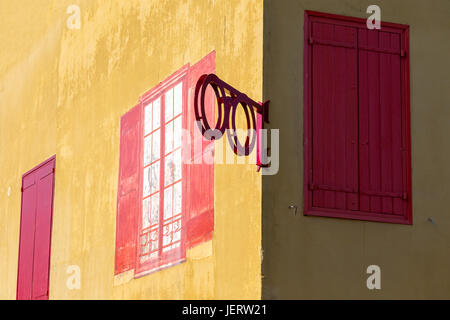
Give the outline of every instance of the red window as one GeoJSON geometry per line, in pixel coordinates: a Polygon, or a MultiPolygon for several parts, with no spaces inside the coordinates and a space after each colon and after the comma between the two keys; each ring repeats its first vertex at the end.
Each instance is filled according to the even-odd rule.
{"type": "Polygon", "coordinates": [[[137,272],[175,263],[184,258],[182,238],[183,189],[184,183],[182,165],[182,156],[181,152],[182,138],[183,105],[186,105],[185,97],[186,88],[185,73],[181,72],[179,76],[173,77],[157,90],[153,92],[143,101],[144,114],[143,151],[141,208],[142,215],[139,221],[139,235],[137,272]]]}
{"type": "MultiPolygon", "coordinates": [[[[213,52],[191,68],[187,65],[142,96],[138,105],[122,117],[121,128],[121,145],[116,234],[116,274],[133,269],[136,277],[185,261],[185,250],[200,242],[211,239],[213,228],[213,164],[199,159],[206,158],[213,145],[212,141],[203,140],[194,121],[193,95],[197,79],[203,74],[214,72],[214,60],[215,56],[213,52]],[[200,148],[193,147],[200,135],[200,148]]],[[[209,108],[213,111],[214,103],[211,95],[209,108]]]]}
{"type": "Polygon", "coordinates": [[[382,22],[381,29],[368,30],[365,20],[307,11],[305,15],[305,53],[304,57],[305,87],[304,131],[305,153],[305,214],[407,224],[412,224],[411,193],[409,95],[409,42],[407,26],[382,22]]]}
{"type": "Polygon", "coordinates": [[[17,299],[24,300],[45,300],[49,298],[49,278],[50,256],[51,232],[53,204],[54,178],[55,156],[48,160],[22,176],[22,201],[18,267],[17,290],[17,299]]]}

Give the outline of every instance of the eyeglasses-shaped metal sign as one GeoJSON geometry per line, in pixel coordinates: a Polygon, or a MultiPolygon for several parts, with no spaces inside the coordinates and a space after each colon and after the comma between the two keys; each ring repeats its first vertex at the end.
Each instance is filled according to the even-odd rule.
{"type": "Polygon", "coordinates": [[[194,104],[196,121],[203,136],[209,140],[217,140],[221,138],[226,130],[228,141],[235,154],[239,156],[248,156],[253,150],[256,143],[257,146],[257,165],[259,168],[268,166],[262,163],[261,153],[263,149],[261,137],[265,122],[269,123],[268,118],[269,101],[259,103],[253,100],[230,85],[223,81],[214,74],[206,74],[201,76],[197,82],[195,90],[194,104]],[[218,109],[217,120],[213,128],[209,123],[206,115],[205,104],[206,91],[209,85],[212,88],[216,97],[218,109]],[[247,132],[245,142],[241,143],[238,138],[236,128],[236,112],[239,106],[242,107],[246,118],[247,132]]]}

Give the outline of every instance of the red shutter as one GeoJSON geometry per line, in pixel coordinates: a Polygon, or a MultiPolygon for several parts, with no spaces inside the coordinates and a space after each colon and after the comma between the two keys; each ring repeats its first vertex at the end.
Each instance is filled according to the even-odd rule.
{"type": "Polygon", "coordinates": [[[401,54],[401,41],[400,34],[374,30],[372,31],[361,29],[358,34],[359,51],[359,70],[360,92],[359,99],[360,111],[360,176],[361,210],[369,212],[399,215],[405,215],[408,206],[406,190],[404,154],[405,147],[404,143],[405,139],[402,133],[402,123],[401,54]]]}
{"type": "Polygon", "coordinates": [[[20,237],[19,254],[17,299],[26,300],[31,299],[32,289],[33,265],[34,239],[36,204],[36,192],[37,188],[36,181],[36,173],[34,172],[23,178],[22,189],[22,205],[21,220],[20,237]]]}
{"type": "Polygon", "coordinates": [[[305,214],[410,224],[412,220],[410,147],[408,26],[390,23],[382,23],[382,30],[368,30],[364,19],[340,16],[306,10],[305,17],[305,166],[305,214]]]}
{"type": "MultiPolygon", "coordinates": [[[[209,159],[213,157],[214,147],[214,142],[203,138],[195,122],[194,109],[194,94],[197,81],[203,74],[215,73],[215,51],[213,51],[196,64],[190,68],[188,78],[188,100],[186,114],[186,127],[189,131],[193,142],[191,145],[191,164],[184,166],[187,173],[187,189],[185,194],[187,194],[186,232],[186,247],[188,248],[205,241],[212,239],[214,224],[214,163],[206,163],[205,159],[209,159]],[[199,144],[199,140],[201,140],[202,150],[196,150],[195,146],[199,144]]],[[[206,104],[207,114],[212,118],[214,115],[215,101],[212,94],[208,94],[205,100],[211,102],[206,104]]]]}
{"type": "Polygon", "coordinates": [[[308,187],[312,192],[312,201],[313,207],[336,209],[358,210],[358,151],[357,141],[358,137],[357,72],[357,52],[356,47],[357,35],[356,28],[316,22],[312,26],[310,42],[312,46],[312,116],[312,180],[308,187]]]}
{"type": "Polygon", "coordinates": [[[141,120],[141,105],[137,105],[122,117],[121,122],[120,147],[119,175],[116,228],[115,275],[134,268],[136,253],[136,242],[137,226],[139,214],[139,171],[140,165],[139,156],[141,136],[141,120]]]}
{"type": "Polygon", "coordinates": [[[22,201],[21,224],[19,252],[18,280],[17,285],[17,299],[48,299],[49,295],[49,281],[50,259],[51,234],[53,203],[54,179],[55,158],[53,157],[28,173],[24,175],[22,186],[22,201]]]}
{"type": "Polygon", "coordinates": [[[54,168],[55,160],[53,160],[40,168],[36,177],[37,181],[37,202],[35,228],[34,258],[32,299],[48,299],[49,274],[50,262],[50,251],[52,218],[53,198],[54,176],[54,168]]]}

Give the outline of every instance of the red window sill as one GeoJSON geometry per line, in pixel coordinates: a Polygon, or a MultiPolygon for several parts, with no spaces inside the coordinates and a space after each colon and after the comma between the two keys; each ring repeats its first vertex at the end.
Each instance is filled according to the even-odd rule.
{"type": "Polygon", "coordinates": [[[323,217],[336,218],[356,220],[364,221],[379,222],[399,224],[412,225],[412,218],[398,215],[383,214],[379,213],[374,213],[358,211],[353,211],[333,209],[319,208],[310,208],[305,210],[304,215],[307,216],[312,216],[323,217]]]}
{"type": "Polygon", "coordinates": [[[134,276],[135,279],[143,277],[156,272],[160,271],[164,269],[169,268],[174,266],[185,262],[186,260],[186,258],[182,258],[180,259],[175,261],[169,262],[163,265],[158,266],[150,269],[146,269],[142,268],[142,269],[137,271],[134,276]]]}

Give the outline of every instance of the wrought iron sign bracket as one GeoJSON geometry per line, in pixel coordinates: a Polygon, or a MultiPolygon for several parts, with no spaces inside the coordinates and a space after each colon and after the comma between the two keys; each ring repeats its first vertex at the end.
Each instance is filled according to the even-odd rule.
{"type": "Polygon", "coordinates": [[[256,144],[257,148],[256,163],[259,171],[261,167],[268,167],[269,165],[263,161],[262,153],[266,147],[262,145],[264,143],[262,137],[264,126],[264,122],[269,123],[269,105],[270,101],[260,102],[255,101],[222,80],[214,74],[205,74],[198,79],[195,90],[194,105],[195,116],[198,127],[204,137],[209,140],[217,140],[221,138],[226,130],[228,141],[235,154],[239,156],[246,156],[250,155],[256,144]],[[210,125],[206,116],[205,99],[208,86],[214,91],[216,98],[218,109],[217,120],[214,126],[210,125]],[[236,112],[239,105],[243,108],[246,120],[247,132],[246,140],[243,144],[239,141],[236,131],[236,112]]]}

